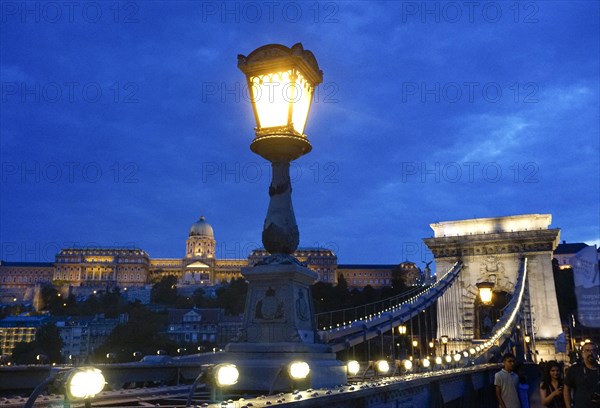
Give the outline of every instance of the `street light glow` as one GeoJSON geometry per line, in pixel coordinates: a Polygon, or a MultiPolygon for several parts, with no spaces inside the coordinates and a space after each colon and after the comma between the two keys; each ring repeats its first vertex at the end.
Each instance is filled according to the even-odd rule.
{"type": "Polygon", "coordinates": [[[482,303],[485,304],[490,304],[492,301],[493,294],[492,290],[494,286],[492,282],[480,282],[476,284],[476,285],[479,291],[480,298],[482,303]]]}
{"type": "Polygon", "coordinates": [[[347,363],[347,370],[350,375],[356,375],[360,370],[360,366],[359,362],[355,360],[352,360],[347,363]]]}
{"type": "Polygon", "coordinates": [[[384,360],[381,360],[376,363],[377,371],[380,373],[386,373],[389,371],[390,367],[388,362],[384,360]]]}
{"type": "Polygon", "coordinates": [[[303,379],[307,377],[310,371],[310,369],[309,365],[305,362],[294,362],[289,365],[289,369],[288,369],[290,376],[294,379],[303,379]]]}
{"type": "Polygon", "coordinates": [[[66,392],[69,399],[76,400],[92,398],[102,391],[106,383],[105,379],[101,371],[92,367],[77,368],[68,376],[66,383],[66,392]]]}
{"type": "Polygon", "coordinates": [[[239,371],[235,365],[231,364],[220,364],[215,367],[215,378],[217,385],[222,386],[227,386],[236,384],[239,378],[239,371]]]}

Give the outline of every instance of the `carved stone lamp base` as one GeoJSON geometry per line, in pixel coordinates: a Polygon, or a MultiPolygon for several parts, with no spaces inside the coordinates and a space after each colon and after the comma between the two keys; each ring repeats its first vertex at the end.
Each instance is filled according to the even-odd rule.
{"type": "Polygon", "coordinates": [[[312,370],[307,381],[307,387],[319,388],[332,386],[346,383],[346,372],[344,364],[338,360],[327,345],[317,343],[314,313],[309,286],[317,280],[318,274],[284,256],[278,258],[274,256],[272,264],[259,265],[242,269],[242,274],[249,282],[243,328],[237,341],[227,345],[223,358],[236,365],[240,371],[240,381],[233,387],[238,390],[268,390],[274,387],[278,390],[289,390],[294,384],[287,372],[287,366],[294,361],[306,361],[312,370]]]}

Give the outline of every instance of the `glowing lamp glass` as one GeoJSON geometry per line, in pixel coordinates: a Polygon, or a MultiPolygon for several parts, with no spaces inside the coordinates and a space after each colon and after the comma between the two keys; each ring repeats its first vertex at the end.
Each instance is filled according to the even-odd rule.
{"type": "Polygon", "coordinates": [[[529,335],[526,335],[525,338],[524,337],[526,343],[530,343],[530,339],[531,340],[529,335]]]}
{"type": "Polygon", "coordinates": [[[427,359],[422,360],[422,365],[425,369],[426,368],[430,367],[430,360],[426,358],[427,359]]]}
{"type": "Polygon", "coordinates": [[[454,354],[453,358],[455,362],[459,362],[460,361],[462,356],[461,355],[460,353],[455,353],[457,354],[454,354]]]}
{"type": "Polygon", "coordinates": [[[412,340],[412,345],[413,347],[417,347],[418,345],[418,343],[415,339],[413,342],[412,340]]]}
{"type": "Polygon", "coordinates": [[[220,364],[215,367],[215,380],[219,386],[227,386],[236,384],[239,378],[239,372],[236,366],[232,364],[220,364]]]}
{"type": "Polygon", "coordinates": [[[469,351],[470,354],[475,354],[476,352],[477,351],[473,348],[470,348],[469,351]]]}
{"type": "Polygon", "coordinates": [[[407,371],[412,369],[413,365],[413,363],[409,360],[404,360],[403,364],[405,369],[407,371]]]}
{"type": "Polygon", "coordinates": [[[399,334],[402,334],[400,335],[406,334],[407,329],[406,326],[399,326],[398,329],[399,334]]]}
{"type": "Polygon", "coordinates": [[[389,371],[390,367],[388,362],[384,360],[381,360],[376,363],[377,371],[381,373],[386,373],[389,371]]]}
{"type": "Polygon", "coordinates": [[[440,365],[442,364],[442,357],[438,356],[435,359],[435,364],[440,365]]]}
{"type": "Polygon", "coordinates": [[[72,374],[69,375],[66,384],[66,389],[69,399],[78,400],[92,398],[96,395],[101,392],[105,385],[105,379],[100,370],[91,367],[87,368],[76,369],[72,374]]]}
{"type": "Polygon", "coordinates": [[[482,303],[485,304],[490,304],[492,301],[493,293],[492,291],[493,287],[493,283],[489,282],[481,282],[476,284],[477,287],[479,291],[479,295],[482,303]]]}
{"type": "Polygon", "coordinates": [[[360,365],[358,361],[354,360],[347,362],[347,372],[351,375],[356,375],[360,370],[360,365]]]}
{"type": "Polygon", "coordinates": [[[446,355],[445,354],[444,359],[446,363],[451,363],[452,361],[452,357],[450,355],[446,355]]]}
{"type": "Polygon", "coordinates": [[[469,356],[469,353],[466,351],[465,351],[462,353],[465,358],[469,356]]]}
{"type": "Polygon", "coordinates": [[[307,377],[310,371],[310,369],[309,365],[305,362],[294,362],[289,365],[289,371],[288,369],[290,376],[294,379],[303,379],[307,377]]]}
{"type": "Polygon", "coordinates": [[[443,344],[447,344],[448,342],[448,336],[445,335],[441,337],[441,340],[443,344]]]}

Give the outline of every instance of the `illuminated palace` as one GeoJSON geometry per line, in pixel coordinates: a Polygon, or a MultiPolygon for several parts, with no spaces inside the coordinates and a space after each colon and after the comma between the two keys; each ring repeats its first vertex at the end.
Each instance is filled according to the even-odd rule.
{"type": "MultiPolygon", "coordinates": [[[[196,285],[209,286],[216,285],[241,277],[241,268],[255,263],[267,254],[264,249],[257,249],[251,252],[247,259],[216,259],[216,243],[213,229],[203,216],[191,226],[186,243],[185,257],[181,258],[152,258],[144,250],[135,248],[64,248],[56,256],[54,263],[19,262],[0,262],[0,286],[2,290],[0,302],[7,302],[33,299],[35,286],[39,284],[53,284],[58,287],[72,287],[77,292],[85,292],[100,288],[118,287],[131,289],[145,286],[160,279],[165,276],[172,275],[177,277],[179,285],[196,285]]],[[[340,275],[344,275],[349,288],[362,288],[369,285],[375,288],[390,285],[392,280],[392,270],[398,265],[350,265],[338,264],[337,256],[330,249],[320,248],[300,248],[293,254],[309,268],[317,273],[320,281],[336,284],[340,275]]],[[[407,284],[416,284],[420,276],[407,272],[411,269],[418,269],[414,263],[402,263],[400,270],[406,270],[407,284]]]]}

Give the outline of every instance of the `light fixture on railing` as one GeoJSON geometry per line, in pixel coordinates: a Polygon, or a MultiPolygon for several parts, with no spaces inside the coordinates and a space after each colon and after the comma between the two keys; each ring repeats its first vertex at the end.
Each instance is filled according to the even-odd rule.
{"type": "Polygon", "coordinates": [[[347,373],[353,376],[357,375],[360,370],[360,366],[359,362],[355,360],[352,360],[347,363],[347,373]]]}
{"type": "Polygon", "coordinates": [[[447,354],[447,350],[448,336],[446,335],[442,335],[441,337],[441,341],[444,347],[443,353],[446,354],[447,354]]]}

